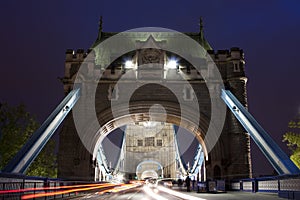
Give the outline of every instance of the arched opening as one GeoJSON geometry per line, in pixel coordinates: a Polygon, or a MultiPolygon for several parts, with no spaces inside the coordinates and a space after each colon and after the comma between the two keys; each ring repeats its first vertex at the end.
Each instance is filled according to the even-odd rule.
{"type": "MultiPolygon", "coordinates": [[[[114,109],[108,108],[97,112],[96,115],[97,119],[88,121],[88,117],[83,118],[81,123],[86,124],[87,123],[91,125],[81,127],[84,138],[80,138],[83,140],[83,144],[88,144],[87,148],[89,152],[92,152],[93,160],[95,160],[99,149],[104,138],[113,131],[118,128],[129,124],[148,123],[152,121],[172,124],[184,128],[194,135],[202,147],[205,159],[208,159],[208,153],[214,145],[214,141],[217,142],[218,138],[217,134],[222,132],[216,129],[221,128],[212,123],[210,123],[212,116],[208,116],[204,113],[200,112],[184,104],[180,106],[178,102],[147,100],[149,101],[136,101],[130,102],[130,106],[123,104],[114,105],[114,109]],[[153,110],[156,112],[149,113],[149,111],[153,105],[160,105],[165,110],[164,115],[158,110],[153,110]],[[207,138],[208,133],[212,130],[213,133],[207,138]],[[196,117],[200,115],[202,117],[196,117]]],[[[201,171],[206,171],[203,167],[201,171]]],[[[206,172],[203,172],[204,177],[206,172]]]]}
{"type": "MultiPolygon", "coordinates": [[[[186,176],[187,172],[186,170],[191,170],[195,177],[201,173],[200,176],[205,177],[205,170],[201,170],[204,166],[197,165],[198,169],[195,170],[193,167],[193,162],[196,162],[195,157],[197,148],[199,144],[194,145],[195,152],[188,152],[190,159],[183,159],[183,153],[186,151],[178,151],[179,148],[174,145],[172,150],[178,152],[178,156],[173,157],[171,156],[175,154],[169,153],[171,146],[167,148],[158,141],[162,142],[156,134],[153,145],[161,148],[152,152],[148,152],[147,156],[151,156],[149,158],[155,159],[158,154],[160,158],[156,159],[163,159],[162,163],[164,163],[163,166],[157,162],[151,161],[145,161],[146,156],[140,156],[146,154],[140,154],[137,152],[133,153],[129,151],[123,154],[128,156],[124,159],[121,155],[121,149],[120,152],[121,164],[117,167],[113,166],[114,169],[118,169],[123,168],[117,172],[123,173],[122,174],[125,179],[143,179],[147,176],[156,176],[155,172],[159,178],[166,178],[181,179],[186,176]],[[132,166],[137,166],[136,170],[130,170],[132,166]],[[149,173],[144,174],[144,171],[149,171],[149,173]],[[164,158],[162,157],[167,157],[168,161],[164,158]],[[126,164],[130,162],[130,165],[126,164]],[[154,169],[155,173],[152,173],[154,169]]],[[[166,125],[169,123],[163,123],[165,127],[166,126],[172,127],[172,132],[173,134],[181,132],[180,135],[185,134],[186,138],[193,139],[189,142],[191,143],[194,138],[195,133],[190,133],[186,128],[185,131],[187,132],[179,131],[174,129],[172,124],[166,125]],[[187,137],[186,133],[190,135],[187,137]]],[[[136,124],[142,124],[142,126],[147,126],[141,128],[149,129],[148,125],[158,124],[160,127],[161,123],[155,122],[151,122],[147,121],[147,122],[136,123],[135,125],[127,125],[126,131],[130,130],[130,126],[139,126],[136,124]]],[[[140,148],[140,146],[152,146],[146,143],[146,138],[142,139],[141,145],[137,143],[140,139],[136,135],[131,139],[136,140],[133,149],[140,148]]],[[[174,139],[174,135],[171,142],[178,143],[174,139]]],[[[106,136],[109,137],[111,133],[110,131],[106,136]]],[[[127,132],[126,140],[126,142],[129,136],[127,132]]],[[[150,134],[147,134],[147,139],[149,139],[150,134]]],[[[107,151],[110,152],[111,148],[107,151]]],[[[181,127],[180,130],[184,130],[181,127]]],[[[128,145],[131,147],[133,145],[128,145]]],[[[203,162],[200,163],[203,165],[203,162]]]]}
{"type": "Polygon", "coordinates": [[[136,175],[138,180],[143,180],[146,178],[155,178],[155,179],[164,177],[163,173],[163,169],[162,165],[158,162],[150,160],[148,161],[144,161],[140,163],[139,164],[136,168],[136,175]]]}
{"type": "MultiPolygon", "coordinates": [[[[106,119],[111,119],[106,121],[97,132],[98,133],[92,135],[93,141],[88,144],[93,144],[87,148],[93,152],[93,159],[95,159],[97,153],[97,149],[105,137],[110,133],[117,128],[124,126],[128,124],[143,122],[150,122],[149,109],[155,102],[135,102],[131,104],[130,110],[130,114],[125,115],[124,112],[127,112],[128,108],[120,106],[120,107],[116,109],[119,113],[114,113],[114,116],[112,116],[110,108],[98,114],[99,121],[93,123],[98,123],[106,119]]],[[[194,135],[199,142],[199,144],[203,147],[203,151],[206,158],[208,157],[208,151],[207,146],[205,142],[205,137],[209,127],[209,118],[202,113],[200,113],[201,117],[199,121],[195,121],[193,113],[194,111],[189,108],[183,108],[188,115],[181,116],[180,109],[177,104],[166,102],[163,106],[166,111],[166,116],[163,116],[159,113],[154,114],[150,117],[152,121],[169,123],[185,129],[194,135]]],[[[86,127],[85,133],[91,133],[91,129],[95,127],[92,125],[88,127],[86,127]]]]}
{"type": "MultiPolygon", "coordinates": [[[[111,132],[120,127],[128,125],[128,124],[149,123],[150,119],[149,113],[149,109],[155,102],[132,102],[130,109],[130,114],[125,115],[123,110],[127,109],[121,105],[115,110],[119,111],[112,116],[111,109],[108,109],[102,112],[97,115],[98,119],[97,121],[93,121],[90,126],[86,127],[84,131],[86,133],[85,138],[90,139],[88,148],[93,154],[93,160],[95,160],[97,156],[98,151],[104,138],[108,136],[111,132]],[[95,134],[91,134],[94,128],[94,124],[99,124],[103,124],[98,130],[95,134]],[[106,119],[104,124],[104,119],[106,119]]],[[[189,108],[184,108],[186,115],[181,115],[177,104],[175,104],[168,102],[164,102],[163,106],[166,111],[166,116],[162,117],[160,113],[155,113],[151,115],[151,120],[158,122],[170,123],[183,128],[193,134],[198,141],[202,148],[203,153],[206,160],[208,159],[208,152],[207,147],[205,142],[205,138],[208,128],[210,119],[201,113],[201,117],[198,123],[196,121],[193,117],[194,111],[189,108]]],[[[199,170],[202,174],[202,179],[206,180],[206,175],[205,166],[199,166],[199,170]]],[[[132,174],[132,178],[134,178],[136,174],[132,174]]],[[[189,163],[191,168],[192,164],[193,163],[189,163]]]]}
{"type": "Polygon", "coordinates": [[[159,177],[156,171],[152,170],[148,170],[144,171],[141,175],[139,179],[139,176],[137,176],[139,180],[144,180],[148,178],[158,179],[159,177]]]}

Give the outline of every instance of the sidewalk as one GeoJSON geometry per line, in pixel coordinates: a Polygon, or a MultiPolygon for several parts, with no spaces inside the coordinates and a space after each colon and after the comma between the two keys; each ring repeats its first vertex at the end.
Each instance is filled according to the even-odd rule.
{"type": "Polygon", "coordinates": [[[186,187],[182,187],[180,188],[176,186],[175,185],[172,189],[176,190],[181,192],[192,196],[197,197],[204,199],[211,200],[242,200],[240,199],[247,200],[254,200],[252,199],[259,200],[284,200],[284,198],[279,198],[277,193],[262,193],[242,192],[237,192],[231,191],[220,193],[198,193],[195,191],[188,192],[186,191],[186,187]]]}

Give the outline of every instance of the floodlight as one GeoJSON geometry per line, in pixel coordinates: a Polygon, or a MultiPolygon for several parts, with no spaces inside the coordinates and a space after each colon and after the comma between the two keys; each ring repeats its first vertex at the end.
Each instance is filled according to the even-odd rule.
{"type": "Polygon", "coordinates": [[[167,67],[170,69],[176,69],[177,68],[177,64],[176,60],[171,60],[167,63],[167,67]]]}
{"type": "Polygon", "coordinates": [[[132,68],[133,62],[131,60],[127,60],[125,63],[125,68],[132,68]]]}

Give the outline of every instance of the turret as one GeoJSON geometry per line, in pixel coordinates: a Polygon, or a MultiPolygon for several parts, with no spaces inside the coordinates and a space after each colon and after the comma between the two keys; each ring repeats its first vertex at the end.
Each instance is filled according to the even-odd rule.
{"type": "Polygon", "coordinates": [[[74,81],[77,73],[81,66],[82,67],[87,67],[88,71],[89,74],[93,73],[95,64],[95,53],[90,48],[88,51],[84,51],[84,49],[77,49],[76,52],[72,49],[67,49],[66,51],[65,70],[65,74],[63,79],[62,77],[62,80],[64,84],[64,88],[65,94],[66,94],[72,90],[73,88],[74,81]]]}

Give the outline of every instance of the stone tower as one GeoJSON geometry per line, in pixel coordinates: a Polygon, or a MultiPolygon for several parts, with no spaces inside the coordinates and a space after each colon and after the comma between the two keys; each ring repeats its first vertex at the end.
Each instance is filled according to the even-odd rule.
{"type": "MultiPolygon", "coordinates": [[[[227,179],[248,177],[252,177],[252,173],[250,153],[250,137],[232,113],[227,108],[227,115],[225,125],[220,139],[214,149],[210,154],[210,158],[207,163],[207,176],[213,178],[223,178],[227,179]]],[[[228,50],[217,50],[219,51],[208,50],[208,52],[218,67],[222,75],[226,89],[230,90],[246,108],[247,106],[247,92],[246,87],[247,79],[245,75],[245,63],[243,50],[235,47],[228,50]]]]}
{"type": "MultiPolygon", "coordinates": [[[[133,52],[129,52],[125,55],[115,60],[103,60],[103,55],[95,48],[89,60],[84,60],[90,51],[85,52],[81,49],[76,51],[66,50],[65,75],[62,80],[66,94],[73,89],[74,81],[80,65],[84,64],[87,71],[92,73],[96,71],[103,74],[99,82],[95,98],[95,108],[100,125],[104,127],[101,131],[106,135],[130,118],[134,120],[136,124],[149,120],[147,113],[153,103],[160,103],[167,111],[167,122],[176,125],[180,125],[178,99],[179,97],[181,101],[190,102],[197,96],[202,116],[199,127],[186,126],[186,128],[198,138],[207,131],[210,116],[211,102],[209,92],[203,78],[192,65],[182,58],[178,58],[178,64],[176,68],[168,71],[164,70],[165,63],[169,57],[175,55],[160,49],[141,48],[133,52]],[[130,106],[131,116],[122,115],[122,109],[120,109],[119,118],[114,118],[110,110],[111,101],[115,101],[127,92],[114,86],[126,71],[124,58],[130,58],[136,69],[135,73],[123,84],[137,88],[132,97],[130,106]],[[149,80],[171,82],[178,88],[178,93],[174,94],[159,84],[151,83],[138,88],[138,84],[141,78],[149,80]],[[179,74],[184,76],[192,88],[173,79],[179,74]],[[162,68],[153,65],[151,72],[140,65],[151,63],[161,64],[162,68]],[[155,102],[151,101],[155,98],[155,102]]],[[[208,179],[223,179],[244,178],[251,177],[250,139],[246,132],[227,108],[225,124],[220,137],[217,143],[206,159],[205,164],[208,179]]],[[[64,123],[60,137],[58,165],[58,177],[63,178],[81,180],[93,180],[96,165],[91,154],[85,148],[77,134],[74,124],[72,114],[69,114],[64,123]]],[[[198,57],[204,63],[210,65],[205,58],[209,54],[219,69],[225,87],[230,90],[247,108],[247,92],[246,87],[247,79],[245,75],[245,63],[243,50],[235,47],[228,50],[222,50],[214,51],[204,37],[202,22],[199,33],[184,33],[200,44],[206,51],[206,55],[200,55],[196,51],[193,56],[198,57]]],[[[150,36],[142,33],[127,36],[133,38],[137,46],[141,47],[148,42],[158,46],[170,42],[174,39],[171,33],[150,36]]],[[[98,37],[92,47],[96,47],[105,40],[118,33],[102,32],[102,22],[100,22],[98,37]]],[[[90,110],[85,110],[85,117],[89,115],[90,110]]],[[[154,136],[155,145],[159,139],[154,136]]],[[[173,176],[173,172],[169,171],[168,175],[173,176]]],[[[154,140],[149,138],[149,142],[154,140]]]]}

